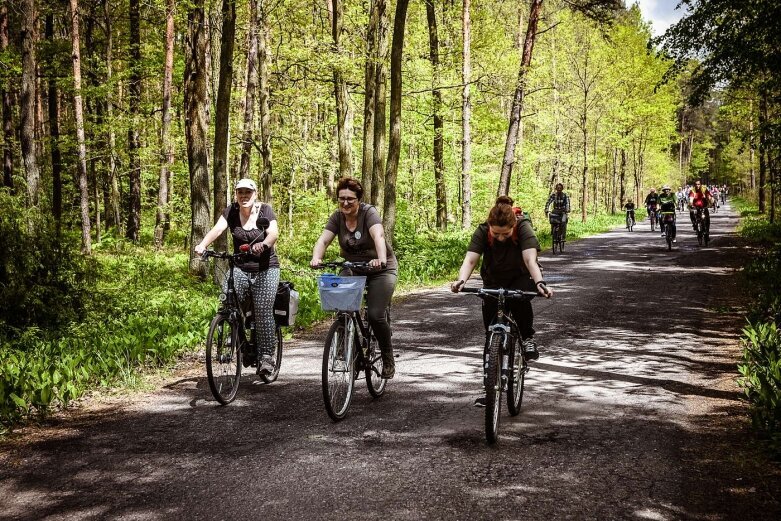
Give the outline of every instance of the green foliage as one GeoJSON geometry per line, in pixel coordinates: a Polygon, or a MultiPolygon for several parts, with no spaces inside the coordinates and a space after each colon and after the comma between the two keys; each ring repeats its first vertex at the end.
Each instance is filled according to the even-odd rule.
{"type": "Polygon", "coordinates": [[[82,318],[86,301],[89,297],[88,289],[94,270],[92,263],[78,254],[78,243],[74,243],[69,235],[58,237],[51,220],[33,210],[25,211],[22,198],[9,195],[7,191],[0,189],[0,339],[15,337],[22,329],[31,327],[55,331],[71,322],[82,318]]]}

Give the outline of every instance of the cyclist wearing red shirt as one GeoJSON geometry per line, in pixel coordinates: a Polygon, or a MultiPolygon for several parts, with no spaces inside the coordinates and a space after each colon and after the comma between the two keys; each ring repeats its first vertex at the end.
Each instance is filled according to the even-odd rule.
{"type": "Polygon", "coordinates": [[[693,228],[696,232],[696,209],[702,209],[706,226],[709,230],[710,221],[708,208],[713,202],[713,196],[706,186],[702,186],[701,180],[696,180],[688,195],[688,199],[690,208],[690,216],[693,228]]]}

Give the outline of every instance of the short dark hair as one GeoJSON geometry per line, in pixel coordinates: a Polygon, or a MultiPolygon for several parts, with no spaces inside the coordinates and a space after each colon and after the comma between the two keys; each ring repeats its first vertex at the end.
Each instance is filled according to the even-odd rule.
{"type": "Polygon", "coordinates": [[[336,189],[337,195],[340,190],[347,189],[353,191],[356,195],[358,199],[362,199],[363,191],[362,185],[357,179],[350,177],[341,177],[338,182],[336,189]]]}
{"type": "Polygon", "coordinates": [[[560,185],[563,191],[564,186],[562,182],[561,184],[560,182],[555,185],[555,188],[557,191],[560,185]]]}

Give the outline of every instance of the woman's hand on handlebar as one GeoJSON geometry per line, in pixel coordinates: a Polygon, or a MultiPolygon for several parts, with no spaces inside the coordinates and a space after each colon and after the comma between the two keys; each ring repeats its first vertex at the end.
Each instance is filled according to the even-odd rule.
{"type": "Polygon", "coordinates": [[[199,256],[203,256],[206,250],[206,247],[201,244],[199,244],[194,247],[195,254],[196,252],[199,256]]]}
{"type": "Polygon", "coordinates": [[[262,254],[263,251],[267,248],[264,242],[257,242],[251,246],[251,250],[253,254],[258,255],[262,254]]]}
{"type": "Polygon", "coordinates": [[[381,261],[378,259],[373,259],[368,262],[368,266],[375,269],[378,269],[386,267],[386,263],[381,261]]]}
{"type": "Polygon", "coordinates": [[[322,259],[317,258],[313,257],[310,261],[310,267],[315,268],[319,267],[322,261],[322,259]]]}
{"type": "Polygon", "coordinates": [[[450,288],[453,293],[458,293],[461,289],[464,286],[465,282],[464,280],[457,280],[459,281],[455,281],[450,284],[450,288]]]}
{"type": "Polygon", "coordinates": [[[550,299],[553,295],[553,290],[548,287],[544,281],[538,281],[536,285],[537,292],[542,296],[550,299]]]}

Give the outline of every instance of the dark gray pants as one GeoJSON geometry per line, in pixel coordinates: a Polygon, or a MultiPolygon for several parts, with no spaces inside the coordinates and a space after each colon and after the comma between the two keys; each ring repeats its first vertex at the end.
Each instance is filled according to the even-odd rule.
{"type": "Polygon", "coordinates": [[[380,349],[383,354],[387,356],[392,356],[393,351],[391,337],[391,329],[386,317],[386,310],[390,305],[397,281],[397,272],[394,268],[380,273],[367,275],[367,286],[368,290],[367,299],[367,312],[369,321],[377,338],[380,349]]]}

